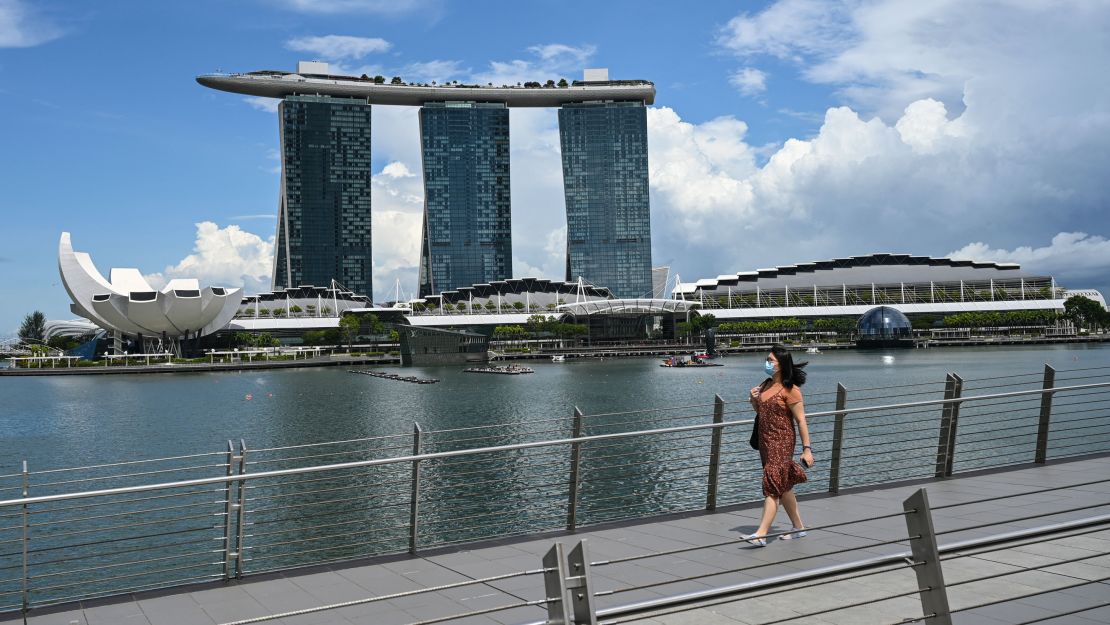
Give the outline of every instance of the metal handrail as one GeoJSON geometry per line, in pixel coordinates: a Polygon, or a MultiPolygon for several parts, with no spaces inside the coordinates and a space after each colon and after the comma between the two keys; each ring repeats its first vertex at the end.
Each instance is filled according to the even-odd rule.
{"type": "MultiPolygon", "coordinates": [[[[324,471],[329,471],[454,457],[616,439],[650,435],[724,428],[752,423],[753,419],[738,420],[626,432],[622,432],[506,445],[401,456],[387,458],[231,475],[108,489],[0,500],[0,508],[108,495],[130,493],[181,487],[228,483],[324,471]]],[[[981,395],[872,406],[837,409],[811,413],[808,418],[893,410],[931,405],[936,406],[967,403],[978,400],[1031,395],[1051,395],[1068,391],[1110,387],[1110,382],[1105,382],[981,395]]]]}

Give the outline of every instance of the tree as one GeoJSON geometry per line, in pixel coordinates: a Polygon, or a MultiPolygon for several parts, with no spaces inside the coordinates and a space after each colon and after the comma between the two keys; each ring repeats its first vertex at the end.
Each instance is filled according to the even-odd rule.
{"type": "Polygon", "coordinates": [[[717,325],[717,321],[714,315],[708,313],[704,313],[697,316],[690,322],[692,330],[698,334],[704,334],[707,330],[716,326],[717,325]]]}
{"type": "Polygon", "coordinates": [[[372,81],[376,84],[384,84],[385,80],[384,76],[379,75],[375,75],[372,81]]]}
{"type": "Polygon", "coordinates": [[[524,309],[524,303],[519,301],[515,301],[517,302],[513,302],[512,306],[515,310],[519,311],[524,309]]]}
{"type": "Polygon", "coordinates": [[[558,87],[563,88],[568,87],[568,83],[565,78],[561,78],[557,83],[558,87]]]}
{"type": "Polygon", "coordinates": [[[1064,303],[1064,317],[1077,326],[1092,328],[1100,328],[1107,324],[1107,311],[1096,301],[1080,295],[1075,295],[1067,299],[1064,303]]]}
{"type": "Polygon", "coordinates": [[[339,332],[343,342],[347,342],[349,349],[353,344],[353,342],[357,335],[361,326],[360,320],[354,315],[343,315],[339,322],[339,332]]]}
{"type": "Polygon", "coordinates": [[[40,342],[44,339],[46,318],[42,312],[37,310],[25,316],[18,332],[19,339],[29,340],[40,342]]]}
{"type": "Polygon", "coordinates": [[[395,76],[391,78],[390,84],[395,85],[399,85],[404,84],[402,80],[399,76],[395,76]]]}

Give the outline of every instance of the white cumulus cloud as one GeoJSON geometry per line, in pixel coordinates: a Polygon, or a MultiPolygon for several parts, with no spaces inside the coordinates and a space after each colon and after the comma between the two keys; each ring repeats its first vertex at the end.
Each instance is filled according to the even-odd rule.
{"type": "Polygon", "coordinates": [[[754,96],[766,91],[766,84],[767,74],[759,69],[751,67],[745,67],[734,73],[730,78],[730,83],[739,90],[742,95],[749,96],[754,96]]]}
{"type": "Polygon", "coordinates": [[[256,110],[272,113],[277,113],[280,101],[278,98],[273,98],[254,96],[242,98],[247,104],[256,110]]]}
{"type": "Polygon", "coordinates": [[[37,46],[55,39],[62,35],[61,29],[51,20],[21,0],[0,0],[0,48],[20,48],[37,46]]]}
{"type": "Polygon", "coordinates": [[[974,242],[950,253],[952,257],[989,261],[1018,263],[1028,272],[1068,277],[1077,282],[1069,286],[1077,288],[1104,284],[1106,267],[1110,267],[1110,240],[1102,236],[1092,235],[1082,232],[1062,232],[1055,235],[1049,244],[1041,247],[1021,246],[1009,250],[992,247],[985,242],[974,242]]]}
{"type": "Polygon", "coordinates": [[[286,47],[291,50],[316,54],[321,58],[331,60],[354,59],[360,59],[371,53],[388,51],[392,46],[389,42],[381,38],[373,38],[339,35],[327,35],[323,36],[311,36],[295,38],[286,42],[286,47]]]}
{"type": "Polygon", "coordinates": [[[196,223],[196,234],[193,252],[174,265],[167,266],[163,271],[145,276],[150,283],[157,288],[174,278],[196,278],[204,285],[235,287],[243,287],[250,293],[265,291],[270,287],[274,248],[274,236],[267,239],[243,230],[237,224],[221,228],[210,220],[196,223]]]}
{"type": "Polygon", "coordinates": [[[434,0],[283,0],[279,2],[287,8],[298,12],[314,14],[371,14],[392,15],[408,13],[426,9],[437,4],[434,0]]]}

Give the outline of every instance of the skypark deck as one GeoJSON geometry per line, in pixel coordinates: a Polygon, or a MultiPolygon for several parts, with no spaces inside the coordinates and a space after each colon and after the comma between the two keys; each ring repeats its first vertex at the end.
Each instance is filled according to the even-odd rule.
{"type": "Polygon", "coordinates": [[[559,107],[565,104],[595,101],[641,101],[648,105],[654,104],[655,88],[653,83],[641,80],[577,81],[566,87],[485,86],[448,84],[440,85],[375,83],[372,79],[348,76],[288,73],[272,71],[227,74],[217,73],[200,75],[196,79],[199,84],[213,89],[255,96],[278,98],[294,95],[320,95],[365,99],[371,104],[411,106],[420,106],[428,102],[474,101],[503,103],[511,107],[559,107]]]}

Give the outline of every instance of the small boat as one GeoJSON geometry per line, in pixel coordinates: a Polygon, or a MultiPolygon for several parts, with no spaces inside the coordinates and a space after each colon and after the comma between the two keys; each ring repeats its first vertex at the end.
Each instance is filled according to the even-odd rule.
{"type": "Polygon", "coordinates": [[[674,356],[666,358],[659,366],[671,368],[688,368],[719,367],[724,365],[708,362],[704,359],[692,358],[694,359],[678,356],[674,356]]]}
{"type": "Polygon", "coordinates": [[[551,361],[555,363],[560,363],[565,362],[565,355],[554,355],[551,357],[551,361]]]}
{"type": "Polygon", "coordinates": [[[818,347],[810,347],[806,349],[806,353],[809,354],[820,354],[822,353],[818,347]]]}
{"type": "Polygon", "coordinates": [[[483,367],[473,367],[465,369],[464,372],[473,373],[486,373],[491,374],[514,375],[530,374],[536,372],[529,367],[523,367],[515,365],[499,366],[490,365],[483,367]]]}

